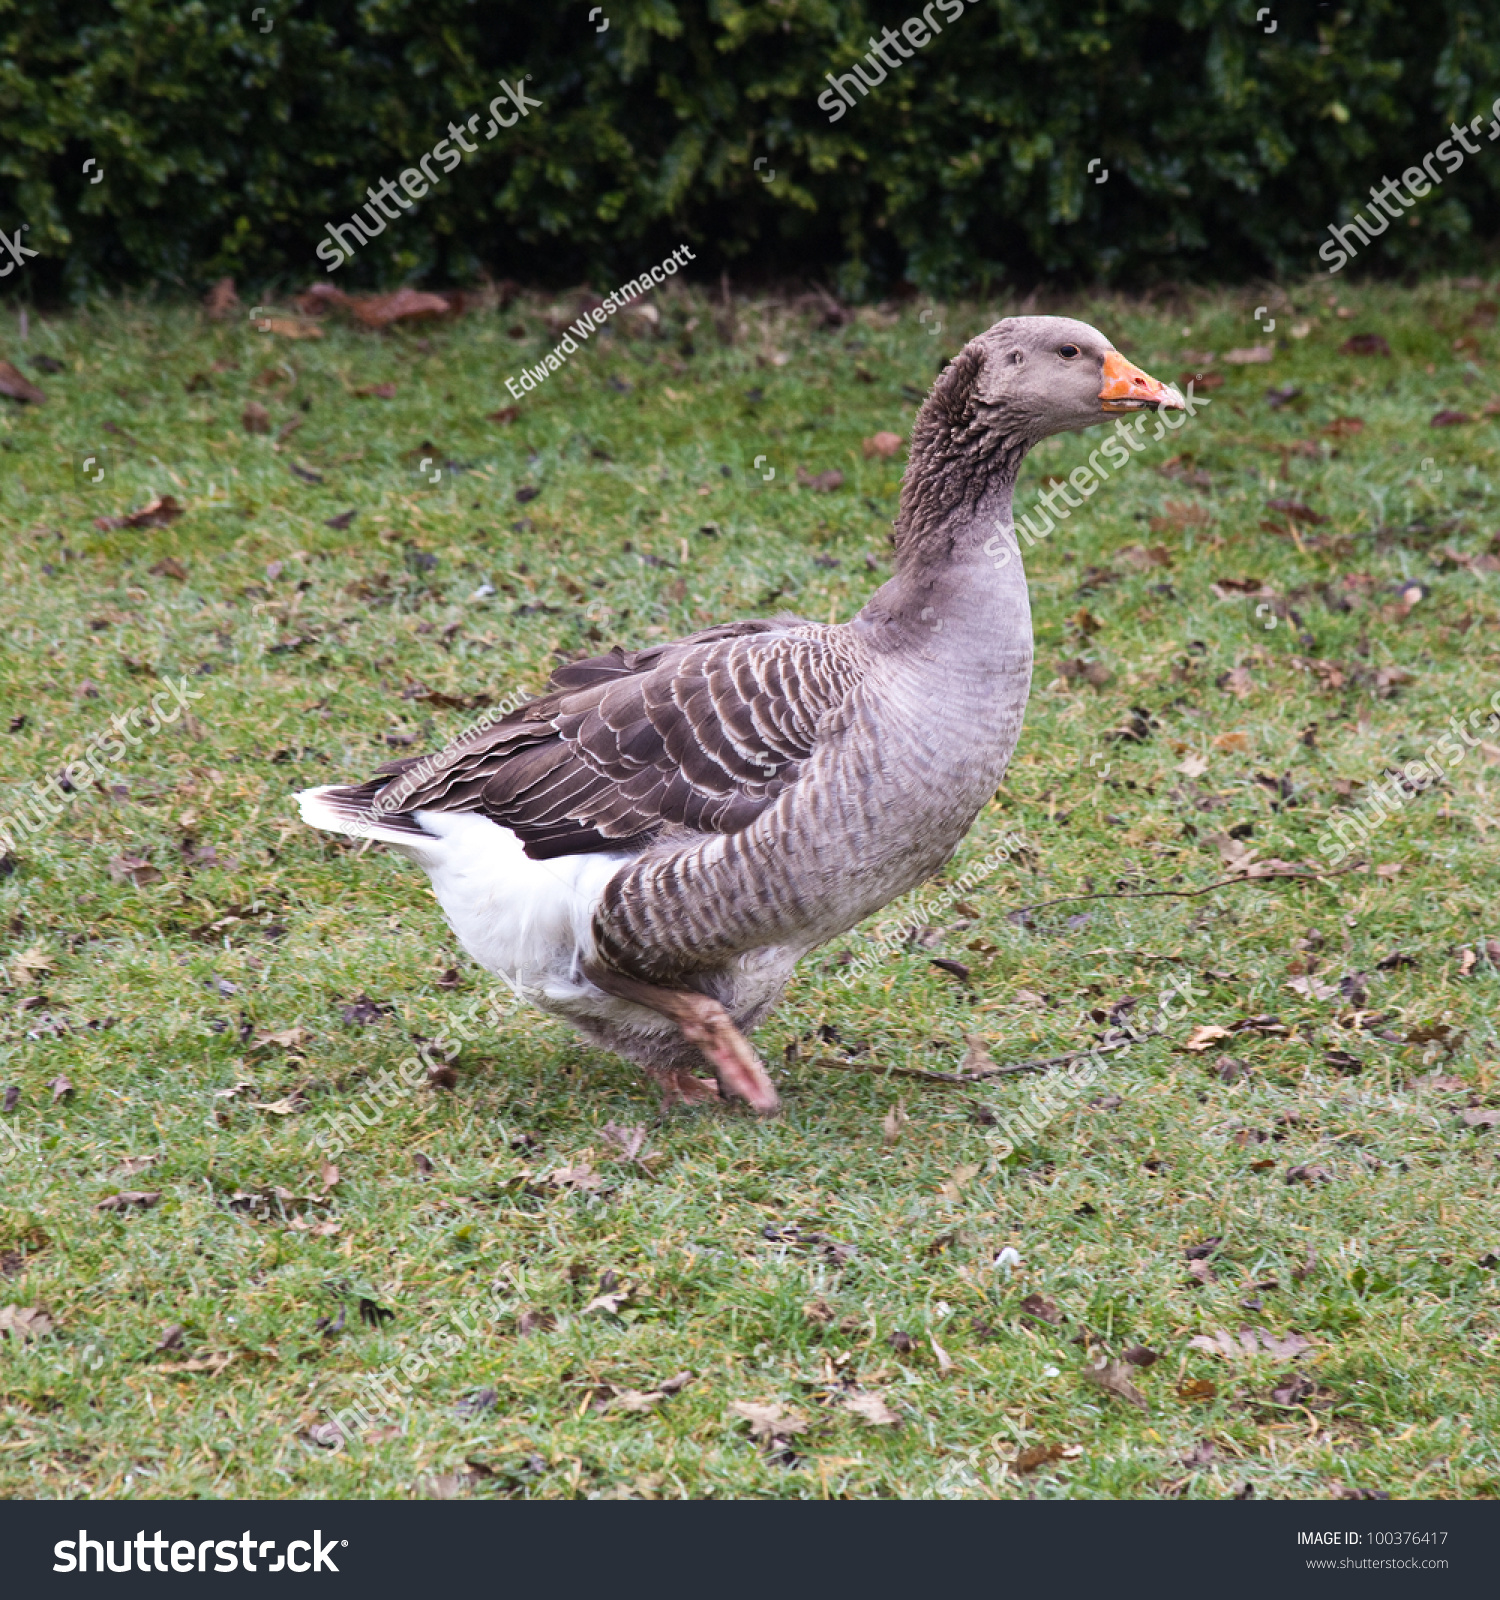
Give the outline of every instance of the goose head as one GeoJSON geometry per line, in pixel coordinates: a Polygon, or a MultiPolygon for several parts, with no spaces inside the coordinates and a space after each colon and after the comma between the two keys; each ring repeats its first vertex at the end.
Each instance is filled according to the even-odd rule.
{"type": "Polygon", "coordinates": [[[1062,316],[1004,318],[968,343],[939,376],[916,419],[895,533],[899,559],[923,548],[939,559],[964,524],[993,524],[997,497],[1008,510],[1011,489],[1027,450],[1051,435],[1084,429],[1136,411],[1186,410],[1183,396],[1128,361],[1102,332],[1083,322],[1062,316]]]}
{"type": "Polygon", "coordinates": [[[1078,431],[1126,412],[1184,408],[1184,400],[1175,388],[1156,380],[1126,359],[1103,333],[1083,322],[1061,316],[1005,318],[972,341],[965,351],[976,363],[973,401],[975,422],[987,431],[1028,445],[1062,432],[1078,431]]]}

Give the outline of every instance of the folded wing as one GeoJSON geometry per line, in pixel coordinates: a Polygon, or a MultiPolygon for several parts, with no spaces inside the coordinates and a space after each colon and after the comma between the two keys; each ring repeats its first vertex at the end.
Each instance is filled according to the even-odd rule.
{"type": "Polygon", "coordinates": [[[366,785],[322,793],[349,820],[375,815],[383,825],[419,829],[411,813],[423,810],[477,812],[517,833],[534,859],[593,851],[640,848],[669,826],[729,834],[744,828],[799,777],[826,716],[844,701],[862,674],[846,638],[810,623],[745,622],[707,631],[672,644],[632,653],[619,650],[557,671],[546,694],[438,755],[389,763],[366,785]]]}

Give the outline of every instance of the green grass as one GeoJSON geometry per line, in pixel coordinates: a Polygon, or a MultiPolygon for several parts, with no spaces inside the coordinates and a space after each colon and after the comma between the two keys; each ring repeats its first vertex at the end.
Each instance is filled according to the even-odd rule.
{"type": "MultiPolygon", "coordinates": [[[[511,1010],[455,1059],[456,1085],[412,1092],[345,1153],[328,1195],[309,1136],[376,1076],[501,986],[461,957],[416,869],[300,827],[290,793],[444,741],[472,714],[429,697],[537,689],[559,657],[779,610],[843,619],[886,577],[901,464],[861,454],[875,430],[906,431],[941,358],[1007,307],[948,306],[933,338],[914,305],[827,330],[772,304],[740,304],[734,343],[717,302],[668,298],[660,328],[591,341],[505,424],[485,420],[548,341],[540,302],[478,312],[451,326],[290,342],[183,310],[135,303],[6,330],[0,356],[59,360],[44,407],[0,402],[1,623],[3,793],[14,798],[173,675],[203,696],[19,847],[0,882],[0,1087],[18,1087],[0,1179],[0,1305],[45,1311],[51,1331],[0,1338],[0,1494],[26,1496],[1053,1496],[1326,1497],[1341,1487],[1408,1496],[1490,1496],[1500,1490],[1495,1133],[1460,1114],[1500,1103],[1495,849],[1498,750],[1476,750],[1374,836],[1367,871],[1235,885],[1190,898],[1106,899],[1007,917],[1050,897],[1203,886],[1226,874],[1215,837],[1234,830],[1263,857],[1315,865],[1331,807],[1500,688],[1494,549],[1498,420],[1481,418],[1500,344],[1470,285],[1404,289],[1311,287],[1276,305],[1275,363],[1232,368],[1198,419],[1137,457],[1029,556],[1038,645],[1037,684],[1013,770],[941,881],[919,896],[939,929],[843,985],[839,973],[898,908],[808,960],[759,1041],[787,1100],[775,1123],[720,1109],[662,1116],[638,1073],[543,1018],[511,1010]],[[1030,1076],[954,1088],[900,1072],[955,1068],[972,1033],[1002,1062],[1086,1046],[1123,995],[1148,1017],[1168,976],[1194,984],[1189,1015],[1110,1062],[1101,1083],[1006,1157],[995,1123],[1036,1093],[1030,1076]],[[369,1441],[335,1452],[308,1437],[378,1372],[481,1305],[497,1318],[437,1358],[369,1441]],[[1140,1343],[1162,1359],[1131,1371],[1145,1410],[1088,1381],[1086,1361],[1140,1343]],[[1312,1342],[1300,1356],[1210,1354],[1189,1341],[1242,1326],[1312,1342]],[[733,1403],[780,1404],[808,1428],[757,1444],[733,1403]],[[1012,830],[1031,847],[960,897],[951,886],[1012,830]],[[188,509],[167,528],[95,528],[168,493],[188,509]],[[1283,1025],[1186,1050],[1191,1029],[1271,1012],[1283,1025]],[[688,1370],[694,1381],[643,1412],[604,1402],[688,1370]],[[1329,518],[1290,537],[1265,502],[1291,496],[1329,518]],[[1222,581],[1262,579],[1301,620],[1276,617],[1222,581]],[[654,1159],[627,1163],[603,1131],[644,1125],[654,1159]],[[119,1216],[96,1205],[118,1189],[160,1191],[155,1206],[119,1216]],[[871,1425],[846,1408],[855,1391],[884,1399],[901,1425],[871,1425]],[[106,482],[83,488],[73,462],[108,445],[106,482]],[[1191,1276],[1185,1250],[1217,1235],[1208,1283],[1191,1276]],[[1338,353],[1361,331],[1384,334],[1390,357],[1338,353]],[[1332,995],[1287,987],[1311,953],[1332,995]],[[799,487],[796,468],[845,474],[832,494],[799,487]],[[241,429],[253,397],[286,441],[241,429]],[[1129,546],[1167,546],[1171,567],[1131,565],[1129,546]],[[1027,1474],[1001,1464],[1053,1445],[1058,1453],[1027,1474]],[[1058,1307],[1058,1325],[1022,1315],[1033,1293],[1058,1307]],[[1290,382],[1302,398],[1273,410],[1264,390],[1290,382]],[[345,1022],[361,994],[389,1012],[345,1022]],[[602,1187],[548,1180],[586,1167],[602,1187]],[[1443,407],[1478,420],[1433,429],[1443,407]]],[[[1208,294],[1174,302],[1068,301],[1158,376],[1258,338],[1252,299],[1208,294]]],[[[1086,459],[1102,434],[1051,441],[1027,465],[1017,503],[1086,459]]]]}

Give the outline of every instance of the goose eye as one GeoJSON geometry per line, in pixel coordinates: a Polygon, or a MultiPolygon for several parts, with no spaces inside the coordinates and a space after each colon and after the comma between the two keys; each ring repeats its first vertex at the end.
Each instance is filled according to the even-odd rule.
{"type": "Polygon", "coordinates": [[[1079,347],[1070,343],[1062,346],[1057,353],[1064,359],[1070,360],[1075,358],[1081,353],[1079,347]]]}

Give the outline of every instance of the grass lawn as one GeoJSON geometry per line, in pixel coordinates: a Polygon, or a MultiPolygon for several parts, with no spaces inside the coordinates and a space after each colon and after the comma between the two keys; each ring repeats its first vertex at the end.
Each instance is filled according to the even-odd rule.
{"type": "MultiPolygon", "coordinates": [[[[1225,362],[1262,338],[1247,296],[1066,301],[1158,377],[1207,372],[1211,405],[1142,452],[1027,554],[1038,642],[1035,690],[1013,769],[941,880],[808,961],[758,1042],[787,1100],[774,1123],[720,1108],[663,1115],[638,1073],[508,999],[458,951],[415,867],[300,826],[290,794],[441,745],[490,700],[540,688],[558,660],[779,610],[846,619],[885,577],[903,457],[862,453],[877,430],[905,435],[941,360],[1008,306],[863,310],[841,327],[779,305],[667,296],[657,325],[619,316],[504,419],[505,380],[552,346],[542,300],[377,334],[339,323],[306,340],[147,303],[5,325],[0,350],[45,389],[45,405],[0,401],[0,822],[118,716],[133,736],[0,865],[0,1495],[58,1497],[628,1496],[1475,1497],[1500,1493],[1500,1233],[1496,1208],[1500,971],[1500,737],[1478,716],[1465,751],[1335,866],[1329,820],[1500,690],[1495,307],[1475,285],[1370,288],[1321,282],[1276,305],[1271,364],[1225,362]],[[1001,1065],[1076,1051],[1132,1017],[1142,1034],[1086,1092],[1008,1138],[1001,1123],[1046,1087],[1036,1073],[949,1084],[974,1039],[1001,1065]],[[437,1082],[375,1102],[365,1087],[476,1010],[482,1024],[437,1082]],[[333,1111],[381,1110],[329,1167],[310,1142],[333,1111]],[[143,711],[166,677],[199,698],[154,732],[143,711]],[[186,510],[166,526],[107,526],[164,495],[186,510]],[[370,1415],[346,1449],[329,1417],[355,1401],[370,1415]],[[1302,878],[1245,876],[1272,860],[1309,868],[1302,878]],[[880,929],[919,929],[875,960],[880,929]]],[[[1024,468],[1018,510],[1104,442],[1104,430],[1048,442],[1024,468]]]]}

